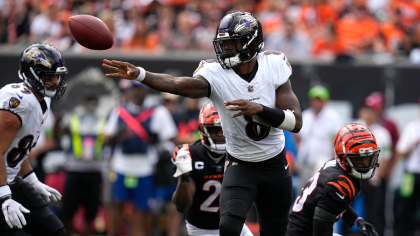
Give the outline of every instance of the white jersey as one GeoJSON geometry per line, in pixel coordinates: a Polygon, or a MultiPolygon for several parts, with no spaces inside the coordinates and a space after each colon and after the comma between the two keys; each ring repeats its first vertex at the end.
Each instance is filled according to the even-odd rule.
{"type": "MultiPolygon", "coordinates": [[[[14,84],[10,84],[3,87],[0,91],[0,100],[1,102],[0,109],[9,111],[17,115],[20,120],[22,125],[6,153],[3,156],[7,174],[7,181],[8,183],[12,182],[20,170],[21,164],[27,157],[32,147],[34,147],[43,130],[44,122],[48,116],[48,109],[44,114],[39,102],[33,93],[22,83],[18,83],[14,84]]],[[[48,108],[50,108],[51,97],[44,97],[48,108]]]]}
{"type": "Polygon", "coordinates": [[[217,60],[211,60],[201,61],[199,66],[194,73],[194,76],[202,75],[211,85],[211,92],[210,99],[213,103],[219,114],[221,121],[223,132],[226,139],[226,147],[229,154],[241,160],[253,162],[260,162],[271,158],[277,155],[283,150],[285,141],[284,138],[283,130],[276,128],[259,125],[252,121],[252,117],[248,115],[234,118],[230,117],[239,111],[228,111],[222,102],[227,101],[231,101],[240,99],[244,99],[265,105],[270,108],[276,108],[276,89],[287,82],[292,70],[284,54],[276,51],[265,51],[257,55],[258,66],[258,70],[255,76],[251,82],[247,82],[238,75],[231,69],[223,69],[217,60]]]}

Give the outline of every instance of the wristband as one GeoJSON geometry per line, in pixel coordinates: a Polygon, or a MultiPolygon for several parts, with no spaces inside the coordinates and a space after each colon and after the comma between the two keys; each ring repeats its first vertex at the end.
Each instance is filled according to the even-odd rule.
{"type": "Polygon", "coordinates": [[[0,186],[0,199],[2,199],[8,196],[11,196],[11,190],[9,186],[10,185],[2,185],[4,186],[0,186]]]}
{"type": "Polygon", "coordinates": [[[23,179],[23,181],[30,183],[31,185],[36,182],[39,181],[35,173],[32,171],[31,173],[26,175],[23,179]]]}
{"type": "Polygon", "coordinates": [[[181,175],[181,182],[190,182],[190,175],[181,175]]]}
{"type": "Polygon", "coordinates": [[[140,71],[140,72],[137,78],[133,80],[140,82],[142,82],[144,79],[146,75],[146,71],[141,67],[137,67],[140,71]]]}
{"type": "Polygon", "coordinates": [[[355,221],[355,225],[357,226],[357,222],[361,219],[364,219],[362,217],[358,217],[355,221]]]}

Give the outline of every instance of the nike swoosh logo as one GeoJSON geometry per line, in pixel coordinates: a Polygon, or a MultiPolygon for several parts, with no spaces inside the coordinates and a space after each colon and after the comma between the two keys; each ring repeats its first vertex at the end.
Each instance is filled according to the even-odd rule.
{"type": "Polygon", "coordinates": [[[342,199],[346,198],[344,197],[346,196],[340,195],[340,194],[336,192],[337,195],[342,199]]]}
{"type": "Polygon", "coordinates": [[[20,95],[16,93],[19,98],[22,99],[23,97],[24,96],[20,96],[20,95]]]}
{"type": "Polygon", "coordinates": [[[289,165],[288,163],[286,167],[285,165],[285,169],[286,169],[290,166],[289,165]]]}

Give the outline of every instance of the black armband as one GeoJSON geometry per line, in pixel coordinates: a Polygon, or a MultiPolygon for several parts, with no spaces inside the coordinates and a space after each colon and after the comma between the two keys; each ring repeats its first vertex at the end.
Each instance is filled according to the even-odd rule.
{"type": "Polygon", "coordinates": [[[350,227],[354,225],[354,223],[359,216],[354,210],[353,208],[349,206],[346,210],[342,217],[343,221],[350,227]]]}
{"type": "Polygon", "coordinates": [[[180,180],[181,178],[181,182],[190,182],[190,175],[181,175],[180,180]]]}
{"type": "Polygon", "coordinates": [[[276,127],[280,126],[283,122],[285,118],[285,114],[283,110],[275,108],[275,109],[267,107],[261,104],[259,104],[263,107],[263,111],[257,115],[262,118],[270,124],[271,126],[276,127]]]}

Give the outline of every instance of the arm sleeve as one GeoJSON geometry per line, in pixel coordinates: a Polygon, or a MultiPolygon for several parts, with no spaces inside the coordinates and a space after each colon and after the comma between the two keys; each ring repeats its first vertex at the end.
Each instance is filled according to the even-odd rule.
{"type": "Polygon", "coordinates": [[[328,195],[324,195],[326,196],[321,197],[315,209],[314,217],[313,222],[313,236],[331,236],[333,233],[333,224],[345,210],[345,206],[328,195]]]}
{"type": "Polygon", "coordinates": [[[285,114],[283,110],[275,108],[270,108],[265,106],[261,104],[261,105],[263,108],[263,112],[257,115],[262,118],[266,121],[272,126],[274,127],[278,127],[281,123],[282,124],[285,118],[285,114]]]}
{"type": "Polygon", "coordinates": [[[316,207],[315,210],[313,222],[313,236],[331,236],[333,233],[333,225],[335,221],[335,215],[331,213],[326,211],[319,207],[316,207]]]}
{"type": "Polygon", "coordinates": [[[350,227],[351,227],[355,224],[354,223],[359,216],[354,210],[351,206],[348,206],[342,217],[343,221],[350,227]]]}

